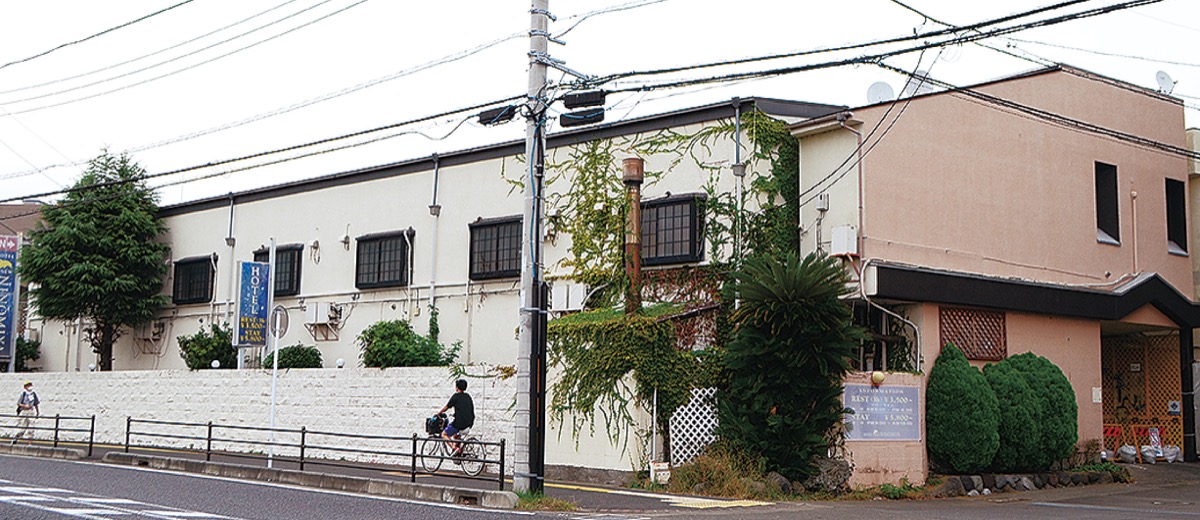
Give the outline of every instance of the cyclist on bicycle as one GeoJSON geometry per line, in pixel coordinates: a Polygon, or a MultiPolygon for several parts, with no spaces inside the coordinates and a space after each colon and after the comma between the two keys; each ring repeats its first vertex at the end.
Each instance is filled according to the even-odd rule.
{"type": "MultiPolygon", "coordinates": [[[[468,382],[464,379],[460,379],[455,382],[456,392],[452,395],[447,404],[434,415],[441,415],[451,408],[454,408],[454,417],[452,422],[446,426],[442,433],[443,438],[449,440],[456,439],[460,432],[473,426],[474,420],[474,410],[473,401],[470,395],[466,392],[468,382]]],[[[462,450],[462,443],[456,443],[453,456],[461,455],[462,450]]]]}

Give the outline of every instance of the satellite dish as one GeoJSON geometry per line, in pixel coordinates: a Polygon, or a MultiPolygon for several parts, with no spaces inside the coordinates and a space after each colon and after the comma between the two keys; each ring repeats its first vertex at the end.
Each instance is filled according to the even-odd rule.
{"type": "Polygon", "coordinates": [[[1159,92],[1166,94],[1171,94],[1176,83],[1166,71],[1158,71],[1156,74],[1156,78],[1159,88],[1159,92]]]}
{"type": "Polygon", "coordinates": [[[867,91],[868,104],[874,104],[893,100],[895,95],[892,87],[887,82],[876,82],[871,84],[867,91]]]}
{"type": "Polygon", "coordinates": [[[902,90],[901,97],[907,97],[934,92],[935,89],[928,76],[928,72],[924,70],[918,70],[910,76],[902,90]]]}

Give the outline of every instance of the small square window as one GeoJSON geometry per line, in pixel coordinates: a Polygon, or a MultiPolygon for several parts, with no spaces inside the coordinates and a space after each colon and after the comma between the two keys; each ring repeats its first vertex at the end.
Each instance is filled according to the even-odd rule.
{"type": "Polygon", "coordinates": [[[520,276],[522,217],[507,217],[495,219],[482,219],[469,225],[470,230],[469,277],[473,280],[480,280],[516,277],[520,276]]]}
{"type": "Polygon", "coordinates": [[[641,253],[643,265],[659,265],[698,262],[703,259],[703,246],[702,242],[704,218],[701,204],[705,199],[704,194],[691,194],[650,201],[642,203],[641,229],[641,253]]]}
{"type": "Polygon", "coordinates": [[[411,230],[361,236],[357,238],[357,253],[355,286],[360,289],[403,286],[408,286],[409,246],[416,232],[411,230]]]}
{"type": "Polygon", "coordinates": [[[1168,248],[1169,253],[1186,255],[1188,250],[1186,215],[1186,187],[1184,182],[1167,178],[1165,186],[1168,248]]]}
{"type": "MultiPolygon", "coordinates": [[[[294,244],[293,245],[277,246],[274,270],[275,282],[274,296],[289,296],[299,294],[303,244],[294,244]]],[[[254,252],[254,261],[266,263],[269,259],[269,250],[261,249],[254,252]]]]}
{"type": "Polygon", "coordinates": [[[174,272],[172,300],[175,304],[209,303],[212,299],[213,282],[215,274],[216,255],[188,258],[174,262],[174,272]]]}

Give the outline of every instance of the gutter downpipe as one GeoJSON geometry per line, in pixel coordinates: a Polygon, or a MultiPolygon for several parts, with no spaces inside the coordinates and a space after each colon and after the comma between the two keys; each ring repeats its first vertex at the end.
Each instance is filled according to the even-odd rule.
{"type": "Polygon", "coordinates": [[[438,192],[440,173],[440,161],[439,157],[436,153],[432,155],[433,171],[432,200],[429,209],[432,218],[431,253],[429,291],[428,297],[429,301],[429,309],[432,313],[435,303],[435,290],[437,267],[438,222],[439,223],[441,207],[438,203],[438,192]]]}
{"type": "Polygon", "coordinates": [[[888,315],[894,317],[909,326],[914,330],[915,345],[917,354],[916,358],[918,371],[924,372],[923,363],[923,352],[921,348],[921,336],[919,328],[915,323],[900,315],[870,300],[865,289],[865,278],[869,265],[874,259],[865,259],[862,264],[862,268],[859,274],[859,292],[864,301],[869,305],[878,309],[888,315]]]}
{"type": "Polygon", "coordinates": [[[858,131],[846,125],[846,121],[854,115],[850,112],[843,112],[838,114],[837,119],[840,126],[844,129],[856,135],[858,142],[856,152],[858,156],[857,163],[857,170],[858,184],[857,188],[858,218],[858,227],[856,235],[857,247],[857,251],[861,258],[866,256],[863,247],[863,238],[865,234],[863,225],[864,221],[864,197],[863,174],[863,135],[858,131]]]}
{"type": "Polygon", "coordinates": [[[742,256],[742,249],[741,245],[742,237],[741,221],[744,209],[743,200],[744,180],[745,170],[742,164],[741,147],[741,99],[735,96],[732,100],[735,118],[735,141],[734,172],[736,183],[737,211],[734,222],[734,256],[736,264],[740,265],[742,256]]]}
{"type": "MultiPolygon", "coordinates": [[[[227,236],[225,241],[229,249],[229,260],[230,268],[228,276],[228,283],[227,296],[225,304],[225,323],[231,323],[232,317],[232,296],[234,289],[234,280],[236,272],[235,246],[236,240],[233,235],[234,217],[234,209],[235,201],[233,193],[229,193],[229,205],[228,228],[227,236]]],[[[242,364],[241,356],[239,356],[238,369],[243,368],[242,364]]]]}

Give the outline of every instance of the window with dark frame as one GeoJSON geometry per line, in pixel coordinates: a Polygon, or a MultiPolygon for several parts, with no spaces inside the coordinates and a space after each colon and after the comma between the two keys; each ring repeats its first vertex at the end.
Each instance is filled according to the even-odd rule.
{"type": "Polygon", "coordinates": [[[1117,166],[1095,161],[1095,190],[1097,233],[1098,242],[1120,245],[1120,229],[1117,166]]]}
{"type": "Polygon", "coordinates": [[[702,194],[689,194],[642,202],[641,233],[641,248],[642,264],[647,266],[697,262],[703,260],[703,245],[702,241],[704,219],[701,203],[706,197],[702,194]]]}
{"type": "Polygon", "coordinates": [[[415,233],[411,230],[368,235],[357,238],[357,252],[355,286],[360,289],[404,286],[408,285],[409,245],[415,233]]]}
{"type": "Polygon", "coordinates": [[[174,263],[174,270],[172,300],[174,304],[206,303],[211,301],[216,259],[215,255],[182,259],[174,263]]]}
{"type": "Polygon", "coordinates": [[[1186,255],[1188,251],[1186,215],[1186,186],[1184,182],[1167,178],[1165,184],[1168,249],[1170,253],[1186,255]]]}
{"type": "MultiPolygon", "coordinates": [[[[299,294],[303,244],[292,244],[276,247],[276,256],[274,268],[275,283],[274,296],[290,296],[299,294]]],[[[269,262],[269,249],[259,249],[254,252],[254,262],[269,262]]]]}
{"type": "Polygon", "coordinates": [[[473,280],[479,280],[520,277],[522,218],[518,216],[490,219],[481,219],[469,225],[470,232],[469,277],[473,280]]]}

